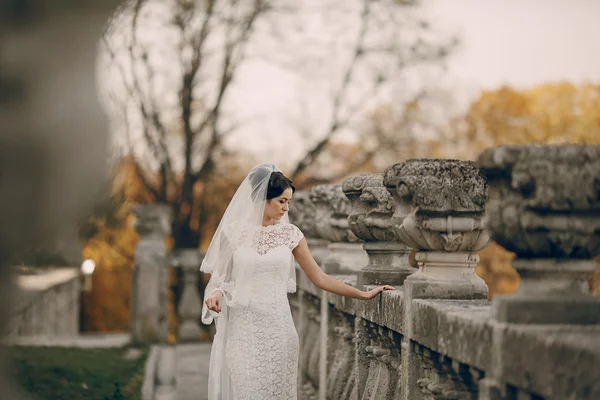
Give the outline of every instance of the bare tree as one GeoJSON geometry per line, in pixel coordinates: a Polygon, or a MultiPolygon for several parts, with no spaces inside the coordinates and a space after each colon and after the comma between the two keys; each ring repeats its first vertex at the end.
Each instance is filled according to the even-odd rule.
{"type": "MultiPolygon", "coordinates": [[[[373,125],[365,127],[365,121],[372,120],[373,112],[365,112],[373,106],[380,92],[396,82],[405,72],[422,64],[433,64],[442,62],[458,43],[454,36],[436,34],[424,18],[415,1],[385,1],[355,0],[355,7],[348,7],[348,17],[332,22],[332,30],[349,32],[339,38],[334,36],[333,46],[339,46],[339,42],[344,41],[345,50],[333,75],[323,77],[331,83],[329,96],[324,102],[329,114],[326,124],[315,133],[315,127],[305,123],[313,119],[303,116],[301,129],[317,139],[293,169],[292,179],[297,179],[307,172],[310,165],[316,165],[315,161],[326,152],[336,137],[343,131],[355,130],[361,141],[370,143],[354,161],[345,163],[345,168],[329,176],[315,176],[318,172],[309,173],[302,178],[303,185],[338,179],[355,171],[370,162],[379,150],[389,148],[392,138],[387,131],[373,125]]],[[[394,117],[396,128],[402,128],[415,123],[418,116],[415,111],[422,100],[428,96],[427,91],[419,90],[415,94],[404,99],[405,104],[401,106],[407,114],[394,117]]],[[[335,7],[325,0],[320,5],[325,8],[335,7]]]]}
{"type": "Polygon", "coordinates": [[[235,0],[206,0],[200,8],[197,1],[175,0],[171,1],[131,0],[123,5],[110,22],[102,39],[102,50],[109,70],[105,79],[119,79],[118,89],[106,89],[112,115],[120,115],[118,127],[123,133],[119,145],[135,157],[138,175],[145,187],[153,196],[155,201],[170,204],[174,215],[173,237],[177,248],[197,247],[202,236],[197,217],[204,214],[202,207],[206,204],[198,194],[205,190],[215,172],[216,161],[224,154],[223,141],[233,127],[222,117],[224,99],[244,58],[258,21],[275,10],[273,2],[266,0],[239,1],[235,0]]]}
{"type": "MultiPolygon", "coordinates": [[[[401,72],[424,62],[433,62],[444,58],[454,44],[453,39],[428,38],[429,25],[412,12],[415,8],[412,2],[385,0],[351,0],[341,3],[331,0],[307,0],[301,4],[288,0],[206,0],[202,2],[187,0],[130,0],[114,15],[101,42],[107,66],[106,79],[119,81],[118,90],[106,90],[116,131],[121,131],[119,146],[135,156],[138,175],[155,201],[171,204],[174,216],[173,234],[176,247],[197,247],[201,240],[202,224],[206,222],[210,211],[205,198],[220,171],[214,166],[227,155],[226,138],[244,122],[236,121],[226,106],[226,99],[243,63],[258,57],[292,70],[303,79],[319,84],[325,82],[329,93],[320,112],[328,115],[322,125],[315,124],[310,116],[303,118],[308,135],[301,140],[317,139],[300,159],[291,174],[293,179],[301,177],[310,165],[316,162],[339,133],[354,128],[382,90],[397,78],[401,72]],[[324,21],[319,33],[314,34],[312,24],[316,20],[324,21]]],[[[376,148],[386,145],[383,140],[359,157],[350,169],[363,165],[375,156],[376,148]]]]}

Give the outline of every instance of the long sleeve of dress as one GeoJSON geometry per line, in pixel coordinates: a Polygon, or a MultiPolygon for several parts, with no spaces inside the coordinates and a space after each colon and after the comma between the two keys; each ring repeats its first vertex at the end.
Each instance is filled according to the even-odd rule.
{"type": "MultiPolygon", "coordinates": [[[[219,316],[220,314],[207,308],[206,301],[216,290],[221,291],[223,295],[223,302],[230,307],[234,303],[235,283],[233,276],[233,261],[232,257],[228,260],[224,260],[225,265],[220,265],[214,268],[209,281],[205,289],[205,295],[203,301],[203,305],[201,319],[203,323],[208,325],[212,323],[214,318],[219,316]]],[[[221,239],[221,246],[233,246],[233,241],[224,235],[221,239]]],[[[204,266],[200,270],[204,270],[204,266]]]]}

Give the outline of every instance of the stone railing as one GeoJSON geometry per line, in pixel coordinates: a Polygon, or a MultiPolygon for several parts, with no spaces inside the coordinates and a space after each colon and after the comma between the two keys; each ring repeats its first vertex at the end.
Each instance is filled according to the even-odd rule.
{"type": "Polygon", "coordinates": [[[451,160],[417,159],[394,165],[381,174],[352,177],[342,187],[352,206],[343,225],[338,196],[340,187],[322,186],[311,189],[319,233],[331,243],[321,265],[324,270],[333,265],[336,278],[367,289],[376,284],[392,284],[397,288],[366,302],[323,293],[300,272],[298,292],[293,302],[301,344],[299,385],[302,398],[337,399],[600,399],[600,299],[590,295],[587,283],[596,266],[590,259],[600,253],[600,146],[538,146],[495,147],[482,153],[477,163],[451,160]],[[473,272],[478,260],[477,252],[493,240],[518,255],[513,264],[522,277],[517,293],[487,299],[487,285],[473,272]],[[337,255],[337,249],[358,242],[343,228],[349,229],[362,243],[367,262],[357,271],[355,260],[345,267],[346,259],[337,255]],[[412,250],[418,271],[407,261],[412,250]],[[339,265],[327,263],[327,259],[340,260],[339,265]]]}
{"type": "Polygon", "coordinates": [[[61,268],[44,273],[33,275],[15,275],[12,290],[7,330],[4,335],[6,339],[10,340],[19,336],[75,336],[80,334],[80,312],[81,278],[79,268],[61,268]]]}

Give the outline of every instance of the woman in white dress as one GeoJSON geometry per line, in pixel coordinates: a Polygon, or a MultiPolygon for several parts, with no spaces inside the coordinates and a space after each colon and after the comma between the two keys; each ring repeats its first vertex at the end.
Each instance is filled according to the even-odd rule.
{"type": "Polygon", "coordinates": [[[206,288],[201,322],[209,324],[215,320],[216,330],[211,353],[208,397],[212,400],[280,400],[297,399],[298,335],[293,323],[287,293],[296,291],[295,260],[317,288],[333,293],[358,299],[367,300],[392,287],[387,285],[365,292],[343,283],[324,273],[313,259],[301,231],[289,222],[287,212],[296,187],[272,164],[263,163],[253,168],[236,192],[227,209],[212,240],[202,264],[201,271],[213,274],[206,288]]]}

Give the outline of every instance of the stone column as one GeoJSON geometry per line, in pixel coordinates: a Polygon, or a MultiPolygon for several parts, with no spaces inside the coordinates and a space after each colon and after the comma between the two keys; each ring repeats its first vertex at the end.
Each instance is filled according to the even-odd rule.
{"type": "Polygon", "coordinates": [[[137,204],[131,208],[136,217],[134,226],[140,237],[135,254],[135,266],[133,271],[132,284],[131,319],[131,333],[133,341],[168,341],[168,322],[167,317],[168,302],[167,271],[168,265],[165,244],[165,237],[170,234],[170,210],[168,206],[159,204],[137,204]]]}
{"type": "Polygon", "coordinates": [[[384,174],[384,183],[394,198],[396,206],[391,222],[397,238],[417,250],[416,257],[419,270],[404,280],[403,306],[404,310],[404,334],[401,351],[402,357],[402,398],[407,400],[423,396],[418,383],[424,376],[425,366],[414,350],[416,344],[412,340],[412,301],[418,298],[453,299],[487,299],[488,290],[483,280],[475,274],[474,269],[479,259],[476,252],[484,248],[491,239],[484,229],[484,209],[487,198],[487,186],[475,163],[453,160],[427,159],[414,159],[389,167],[384,174]]]}
{"type": "Polygon", "coordinates": [[[180,324],[178,332],[178,342],[192,342],[201,340],[201,333],[200,320],[202,308],[202,300],[198,292],[199,269],[204,256],[198,249],[175,249],[172,254],[171,260],[172,265],[181,268],[183,273],[183,287],[178,309],[178,315],[180,319],[180,324]]]}
{"type": "Polygon", "coordinates": [[[347,178],[343,184],[343,191],[350,201],[352,206],[352,210],[348,218],[349,226],[353,233],[360,239],[364,240],[363,248],[368,256],[368,263],[360,272],[358,278],[358,287],[362,288],[366,285],[401,285],[406,277],[417,271],[409,263],[408,259],[411,249],[405,243],[399,242],[395,234],[391,220],[395,210],[395,204],[391,195],[383,184],[383,174],[373,174],[347,178]]]}
{"type": "Polygon", "coordinates": [[[495,296],[493,304],[493,319],[502,322],[525,324],[600,324],[600,299],[590,294],[588,283],[597,267],[592,258],[600,253],[600,146],[584,145],[514,145],[488,149],[480,155],[478,162],[490,185],[490,200],[487,210],[488,229],[498,244],[517,254],[513,264],[521,276],[519,289],[514,294],[495,296]]]}
{"type": "Polygon", "coordinates": [[[315,229],[319,236],[329,241],[328,253],[321,265],[324,271],[328,273],[357,273],[368,263],[368,259],[359,240],[350,229],[348,218],[352,208],[340,185],[327,184],[314,186],[310,191],[310,198],[316,208],[316,220],[315,229]]]}

